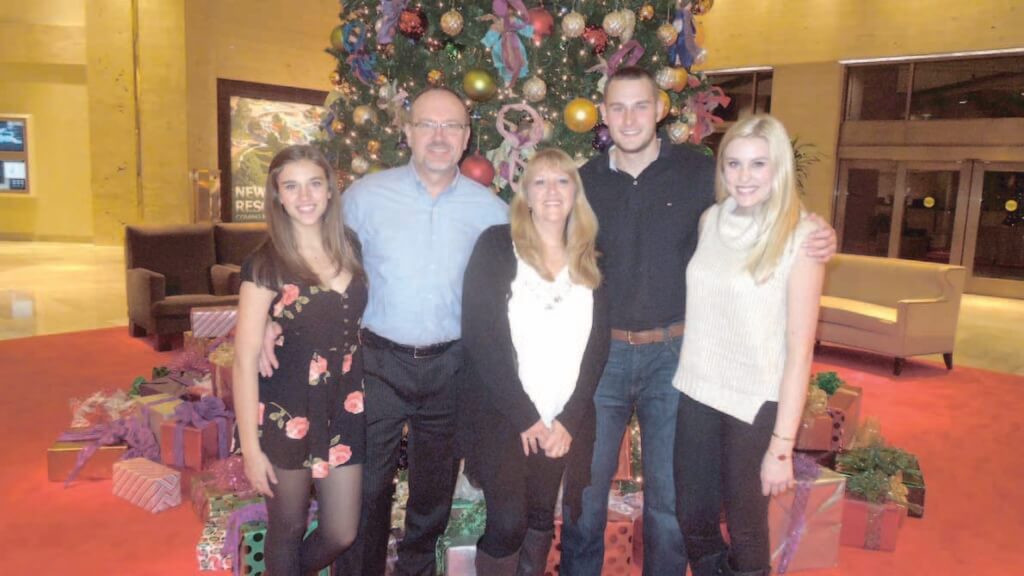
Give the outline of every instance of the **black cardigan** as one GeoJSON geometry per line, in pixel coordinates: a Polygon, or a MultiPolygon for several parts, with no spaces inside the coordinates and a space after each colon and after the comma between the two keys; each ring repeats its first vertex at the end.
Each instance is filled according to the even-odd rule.
{"type": "MultiPolygon", "coordinates": [[[[539,420],[540,416],[519,380],[517,362],[508,320],[508,303],[517,267],[509,224],[492,227],[484,231],[477,242],[466,269],[463,291],[462,330],[463,345],[467,353],[466,376],[463,382],[462,406],[466,409],[464,424],[470,426],[472,443],[466,467],[486,482],[487,473],[497,458],[513,458],[525,464],[519,435],[539,420]]],[[[607,358],[610,344],[610,330],[606,289],[601,287],[594,291],[594,312],[591,332],[583,357],[575,390],[557,418],[573,438],[568,457],[564,499],[577,514],[582,490],[589,482],[595,423],[593,397],[607,358]]]]}

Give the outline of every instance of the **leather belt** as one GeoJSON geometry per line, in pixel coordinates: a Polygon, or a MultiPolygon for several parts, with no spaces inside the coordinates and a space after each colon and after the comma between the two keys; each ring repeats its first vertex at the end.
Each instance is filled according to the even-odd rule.
{"type": "Polygon", "coordinates": [[[457,340],[424,346],[413,346],[403,345],[383,337],[365,328],[360,331],[360,339],[363,344],[371,348],[389,350],[409,355],[415,358],[427,358],[437,356],[448,350],[457,340]]]}
{"type": "Polygon", "coordinates": [[[684,332],[685,324],[681,322],[666,327],[640,331],[632,331],[617,329],[611,329],[611,339],[628,343],[632,345],[641,345],[662,342],[683,336],[684,332]]]}

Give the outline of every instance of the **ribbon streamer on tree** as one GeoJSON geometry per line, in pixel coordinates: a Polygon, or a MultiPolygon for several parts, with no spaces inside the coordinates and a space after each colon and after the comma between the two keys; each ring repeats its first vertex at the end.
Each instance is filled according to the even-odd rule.
{"type": "Polygon", "coordinates": [[[366,40],[366,26],[361,21],[355,20],[345,24],[343,31],[343,46],[349,55],[346,60],[357,80],[366,86],[372,86],[378,77],[374,67],[376,63],[376,54],[368,54],[365,46],[366,40]]]}
{"type": "Polygon", "coordinates": [[[618,69],[623,66],[632,66],[637,64],[644,54],[645,50],[641,44],[635,40],[629,40],[622,45],[606,62],[600,55],[598,58],[600,63],[588,69],[587,72],[602,72],[602,77],[597,83],[598,91],[603,94],[608,78],[615,74],[618,69]]]}
{"type": "Polygon", "coordinates": [[[496,129],[504,139],[501,145],[487,154],[488,158],[497,168],[497,185],[502,188],[506,183],[515,187],[517,177],[526,168],[526,160],[531,156],[536,145],[542,141],[544,130],[542,117],[535,109],[526,104],[513,104],[503,106],[499,111],[496,117],[496,129]],[[519,125],[508,118],[509,111],[519,111],[529,116],[532,121],[528,128],[520,129],[519,125]]]}
{"type": "Polygon", "coordinates": [[[393,41],[399,20],[402,12],[408,4],[408,0],[382,0],[378,10],[381,15],[379,22],[377,41],[379,45],[389,44],[393,41]]]}
{"type": "Polygon", "coordinates": [[[687,6],[677,9],[673,24],[678,33],[676,42],[668,48],[669,64],[673,66],[682,66],[689,70],[697,57],[700,49],[696,41],[696,27],[692,13],[687,6]]]}
{"type": "Polygon", "coordinates": [[[495,41],[496,32],[492,30],[487,33],[482,42],[491,49],[494,64],[508,87],[514,86],[517,79],[525,77],[528,73],[525,47],[520,37],[533,38],[533,27],[525,22],[529,12],[522,0],[493,0],[492,5],[493,16],[484,17],[493,20],[500,24],[500,42],[495,41]]]}
{"type": "MultiPolygon", "coordinates": [[[[720,106],[727,106],[732,99],[725,95],[721,88],[717,86],[711,86],[699,91],[689,97],[685,106],[696,115],[696,121],[691,128],[690,142],[699,143],[707,136],[714,132],[715,126],[724,123],[721,118],[713,114],[714,110],[720,106]]],[[[691,88],[700,87],[700,81],[692,75],[687,79],[691,88]]]]}

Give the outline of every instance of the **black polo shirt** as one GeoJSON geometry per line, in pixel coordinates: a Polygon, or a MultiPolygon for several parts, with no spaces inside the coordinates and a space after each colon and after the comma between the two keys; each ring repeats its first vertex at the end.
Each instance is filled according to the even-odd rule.
{"type": "Polygon", "coordinates": [[[599,220],[598,248],[602,254],[601,265],[609,291],[612,328],[635,331],[664,327],[685,320],[685,271],[697,245],[699,217],[714,201],[714,159],[691,147],[671,144],[667,138],[662,138],[659,156],[635,180],[629,173],[612,170],[607,153],[594,157],[580,169],[587,197],[599,220]]]}

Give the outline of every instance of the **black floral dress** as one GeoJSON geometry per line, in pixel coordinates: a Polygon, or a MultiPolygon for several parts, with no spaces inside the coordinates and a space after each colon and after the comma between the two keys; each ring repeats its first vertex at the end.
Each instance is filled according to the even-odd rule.
{"type": "MultiPolygon", "coordinates": [[[[344,293],[298,282],[284,284],[272,303],[268,314],[283,328],[275,352],[280,365],[270,378],[260,377],[258,421],[261,447],[274,466],[285,469],[311,468],[313,478],[325,478],[333,467],[365,463],[365,417],[363,407],[363,359],[358,337],[360,321],[367,302],[367,289],[363,280],[354,276],[344,293]]],[[[253,281],[248,261],[242,270],[242,280],[253,281]]]]}

